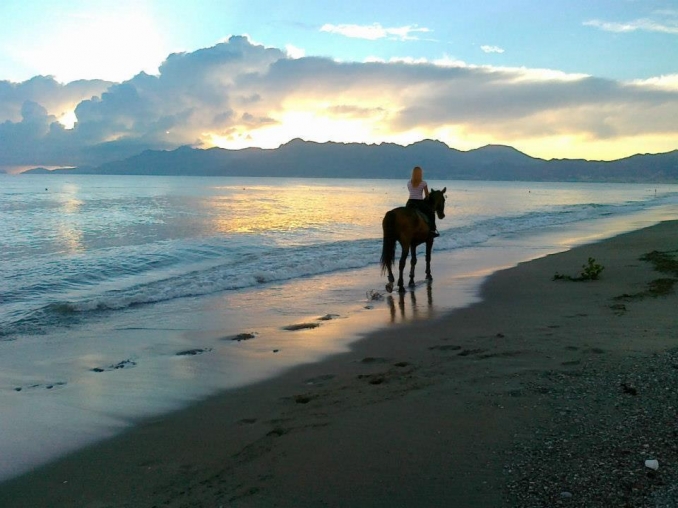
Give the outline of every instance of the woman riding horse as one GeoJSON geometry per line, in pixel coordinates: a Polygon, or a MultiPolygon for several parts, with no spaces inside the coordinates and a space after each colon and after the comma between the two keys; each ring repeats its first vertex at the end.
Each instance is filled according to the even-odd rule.
{"type": "MultiPolygon", "coordinates": [[[[430,233],[431,227],[425,215],[413,207],[398,207],[386,213],[382,221],[383,235],[383,242],[381,260],[382,273],[388,272],[388,283],[385,289],[390,292],[393,290],[394,277],[392,271],[395,255],[396,242],[401,244],[401,255],[399,263],[399,276],[397,284],[400,292],[404,292],[403,273],[408,256],[411,252],[411,264],[409,286],[413,288],[415,284],[414,280],[415,266],[417,262],[416,253],[416,246],[426,242],[426,280],[432,280],[430,268],[431,254],[434,238],[430,233]]],[[[427,199],[427,203],[440,220],[446,216],[444,212],[446,187],[441,190],[431,190],[427,199]]]]}

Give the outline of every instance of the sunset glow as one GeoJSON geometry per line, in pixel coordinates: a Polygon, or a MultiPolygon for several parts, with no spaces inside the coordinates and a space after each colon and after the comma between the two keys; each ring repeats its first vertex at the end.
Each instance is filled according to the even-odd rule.
{"type": "Polygon", "coordinates": [[[7,11],[8,29],[0,35],[0,63],[8,81],[0,81],[12,93],[0,94],[0,170],[16,172],[21,168],[90,165],[127,158],[147,149],[171,149],[179,147],[275,148],[297,138],[317,142],[410,144],[425,139],[436,139],[458,150],[471,150],[491,143],[512,146],[534,157],[612,160],[639,153],[672,151],[678,147],[678,72],[674,53],[678,10],[666,8],[656,12],[639,1],[621,8],[599,7],[593,15],[589,4],[577,0],[565,11],[549,4],[537,13],[493,0],[478,12],[475,6],[448,5],[443,12],[425,13],[403,1],[389,7],[394,19],[384,23],[377,8],[356,11],[345,19],[332,9],[311,6],[296,15],[306,28],[280,21],[289,15],[286,9],[264,9],[243,1],[232,2],[227,10],[220,2],[200,0],[200,8],[191,8],[175,0],[135,2],[125,0],[112,9],[103,9],[95,2],[82,2],[69,9],[56,10],[49,2],[37,0],[29,18],[10,1],[7,11]],[[488,29],[489,13],[509,20],[500,35],[488,29]],[[548,36],[536,29],[541,15],[550,25],[548,36]],[[30,38],[20,22],[35,27],[30,38]],[[209,20],[197,13],[210,12],[209,20]]]}
{"type": "Polygon", "coordinates": [[[60,116],[58,120],[60,124],[61,124],[67,129],[73,129],[77,121],[77,117],[74,111],[69,111],[60,116]]]}

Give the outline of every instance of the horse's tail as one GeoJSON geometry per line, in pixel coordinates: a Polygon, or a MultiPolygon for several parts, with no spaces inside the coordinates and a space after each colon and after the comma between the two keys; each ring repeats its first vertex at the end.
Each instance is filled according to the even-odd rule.
{"type": "Polygon", "coordinates": [[[394,261],[397,236],[396,233],[396,213],[392,210],[387,212],[382,222],[383,234],[383,242],[381,258],[381,262],[382,274],[386,273],[388,267],[392,266],[394,261]]]}

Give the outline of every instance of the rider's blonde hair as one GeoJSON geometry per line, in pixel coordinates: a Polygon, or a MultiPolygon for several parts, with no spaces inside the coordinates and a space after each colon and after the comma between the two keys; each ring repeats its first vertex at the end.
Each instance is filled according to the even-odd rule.
{"type": "Polygon", "coordinates": [[[414,187],[418,186],[421,182],[423,179],[423,171],[421,167],[417,166],[413,168],[411,176],[411,182],[414,187]]]}

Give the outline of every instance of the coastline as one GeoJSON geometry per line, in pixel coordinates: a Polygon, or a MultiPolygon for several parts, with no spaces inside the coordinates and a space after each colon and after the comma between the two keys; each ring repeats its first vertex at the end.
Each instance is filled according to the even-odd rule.
{"type": "MultiPolygon", "coordinates": [[[[502,506],[510,499],[518,500],[533,487],[520,488],[534,445],[568,419],[558,409],[557,396],[574,378],[587,379],[591,372],[615,373],[629,361],[637,366],[678,343],[675,294],[641,297],[649,282],[664,276],[638,257],[651,251],[676,251],[678,222],[673,221],[541,258],[493,274],[483,285],[481,302],[443,316],[382,329],[327,360],[297,367],[272,380],[229,391],[167,417],[142,422],[136,428],[0,485],[0,505],[5,507],[38,506],[396,506],[502,506]],[[552,281],[555,272],[577,275],[589,255],[606,266],[600,280],[584,282],[552,281]]],[[[667,484],[678,475],[660,456],[662,467],[655,473],[667,484]]],[[[581,503],[581,493],[556,484],[549,496],[571,493],[573,504],[581,503]]],[[[637,476],[647,478],[644,459],[628,454],[638,465],[637,476]]],[[[546,473],[529,470],[535,486],[546,473]]],[[[661,453],[649,441],[647,454],[661,453]]],[[[618,382],[615,391],[627,396],[618,382]]]]}

